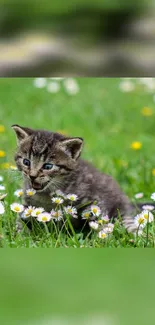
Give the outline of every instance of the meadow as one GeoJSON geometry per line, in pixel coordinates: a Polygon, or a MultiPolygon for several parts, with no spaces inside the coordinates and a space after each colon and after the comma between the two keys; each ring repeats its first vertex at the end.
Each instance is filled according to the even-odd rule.
{"type": "Polygon", "coordinates": [[[148,224],[141,235],[128,234],[120,222],[116,222],[113,232],[104,238],[99,238],[97,232],[92,230],[89,236],[84,237],[82,233],[73,233],[68,235],[63,233],[42,231],[38,234],[33,233],[29,234],[25,229],[19,234],[16,230],[16,214],[10,210],[10,205],[14,202],[21,202],[21,198],[15,197],[14,192],[22,187],[22,180],[19,172],[15,170],[13,158],[16,146],[15,134],[11,128],[12,124],[56,131],[67,135],[84,137],[85,143],[82,158],[91,162],[100,170],[113,176],[118,182],[123,190],[135,204],[141,202],[153,203],[151,196],[155,189],[154,129],[155,113],[155,80],[150,78],[137,79],[103,78],[50,79],[18,78],[14,79],[0,79],[0,174],[2,178],[0,185],[0,196],[7,195],[4,199],[5,213],[0,215],[0,246],[16,248],[47,247],[72,247],[76,248],[95,247],[154,247],[155,233],[155,222],[148,224]],[[139,198],[134,197],[138,193],[142,193],[139,198]]]}

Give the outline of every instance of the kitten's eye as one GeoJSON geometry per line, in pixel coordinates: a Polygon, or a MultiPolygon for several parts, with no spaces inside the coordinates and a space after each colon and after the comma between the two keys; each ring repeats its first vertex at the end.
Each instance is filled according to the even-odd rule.
{"type": "Polygon", "coordinates": [[[49,163],[45,163],[47,164],[44,164],[42,168],[46,170],[51,170],[52,169],[54,165],[49,163]]]}
{"type": "Polygon", "coordinates": [[[23,159],[23,163],[24,165],[29,167],[30,165],[30,160],[26,159],[23,159]]]}

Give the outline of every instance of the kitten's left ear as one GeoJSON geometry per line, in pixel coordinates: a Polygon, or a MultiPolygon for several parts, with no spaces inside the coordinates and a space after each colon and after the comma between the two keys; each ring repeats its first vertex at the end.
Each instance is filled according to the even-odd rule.
{"type": "Polygon", "coordinates": [[[62,140],[60,143],[60,148],[68,154],[72,159],[77,160],[79,157],[81,153],[83,145],[83,139],[81,138],[75,137],[77,138],[71,138],[62,140]]]}
{"type": "Polygon", "coordinates": [[[27,137],[31,135],[33,132],[33,130],[25,127],[22,127],[18,125],[12,125],[11,127],[13,128],[16,134],[17,140],[17,142],[18,144],[27,137]]]}

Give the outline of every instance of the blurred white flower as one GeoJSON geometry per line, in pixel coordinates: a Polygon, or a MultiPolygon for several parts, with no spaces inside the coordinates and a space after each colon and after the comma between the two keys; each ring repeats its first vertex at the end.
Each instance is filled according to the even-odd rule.
{"type": "Polygon", "coordinates": [[[90,215],[91,211],[83,211],[82,214],[82,219],[86,219],[86,220],[90,218],[90,215]]]}
{"type": "Polygon", "coordinates": [[[42,213],[43,211],[44,213],[44,208],[40,207],[36,208],[34,208],[31,214],[33,217],[38,217],[38,215],[42,213]]]}
{"type": "Polygon", "coordinates": [[[154,221],[154,217],[152,213],[148,210],[144,210],[143,212],[142,210],[141,217],[142,215],[144,219],[150,223],[154,221]]]}
{"type": "Polygon", "coordinates": [[[145,219],[143,214],[138,214],[134,219],[135,224],[137,227],[138,228],[144,228],[146,226],[147,220],[145,219]]]}
{"type": "Polygon", "coordinates": [[[0,191],[1,191],[5,190],[5,186],[1,185],[0,186],[0,191]]]}
{"type": "Polygon", "coordinates": [[[108,223],[108,224],[104,226],[103,230],[104,232],[110,234],[108,233],[112,233],[114,228],[114,224],[110,223],[108,223]]]}
{"type": "Polygon", "coordinates": [[[63,218],[62,212],[63,211],[59,210],[56,211],[52,209],[51,211],[51,215],[54,220],[59,221],[63,218]]]}
{"type": "Polygon", "coordinates": [[[55,197],[51,199],[53,203],[58,204],[58,205],[63,203],[65,201],[61,198],[59,197],[55,197]]]}
{"type": "Polygon", "coordinates": [[[78,198],[78,196],[74,194],[69,194],[65,197],[71,201],[76,201],[78,198]]]}
{"type": "Polygon", "coordinates": [[[4,206],[2,202],[0,202],[0,215],[3,214],[4,214],[5,210],[4,206]]]}
{"type": "Polygon", "coordinates": [[[155,209],[155,207],[152,205],[143,205],[142,208],[144,210],[150,210],[150,211],[155,209]]]}
{"type": "Polygon", "coordinates": [[[144,195],[143,193],[137,193],[136,195],[135,193],[135,198],[138,199],[142,198],[144,195]]]}
{"type": "Polygon", "coordinates": [[[49,213],[45,212],[44,212],[40,214],[39,214],[37,218],[38,221],[40,222],[44,222],[45,223],[50,221],[52,217],[51,216],[49,213]]]}
{"type": "Polygon", "coordinates": [[[47,84],[47,88],[48,92],[55,93],[57,93],[60,89],[60,84],[58,82],[54,81],[52,82],[51,82],[47,84]]]}
{"type": "Polygon", "coordinates": [[[91,207],[91,211],[94,216],[98,216],[102,213],[101,212],[100,208],[96,205],[92,205],[91,207]]]}
{"type": "Polygon", "coordinates": [[[28,196],[32,196],[36,194],[36,190],[32,189],[30,189],[26,190],[27,197],[28,196]]]}
{"type": "Polygon", "coordinates": [[[21,189],[19,189],[15,191],[14,194],[15,196],[20,197],[23,195],[23,190],[21,189]]]}
{"type": "Polygon", "coordinates": [[[18,168],[16,166],[12,165],[11,164],[10,169],[16,171],[14,170],[18,170],[18,168]]]}
{"type": "Polygon", "coordinates": [[[35,78],[33,83],[36,88],[44,88],[46,86],[47,82],[45,78],[35,78]]]}
{"type": "Polygon", "coordinates": [[[30,206],[29,207],[25,209],[23,215],[22,213],[22,218],[27,218],[31,216],[34,209],[34,207],[30,206]]]}
{"type": "Polygon", "coordinates": [[[4,179],[3,176],[0,175],[0,181],[1,183],[4,179]]]}
{"type": "Polygon", "coordinates": [[[66,91],[69,95],[75,95],[79,92],[79,88],[78,84],[76,80],[72,78],[66,78],[64,81],[64,87],[66,91]]]}
{"type": "Polygon", "coordinates": [[[78,218],[77,213],[77,209],[76,208],[71,206],[68,206],[64,208],[65,212],[68,214],[72,215],[72,217],[77,218],[78,218]]]}
{"type": "Polygon", "coordinates": [[[135,88],[135,86],[133,82],[129,80],[124,79],[124,80],[121,81],[119,85],[120,90],[123,92],[132,92],[135,88]]]}
{"type": "Polygon", "coordinates": [[[61,197],[65,198],[65,194],[60,190],[56,190],[55,193],[57,196],[61,196],[61,197]]]}
{"type": "Polygon", "coordinates": [[[20,204],[16,203],[12,203],[10,206],[11,210],[17,213],[23,212],[24,208],[24,206],[20,204]]]}
{"type": "Polygon", "coordinates": [[[5,194],[0,195],[0,200],[2,200],[7,196],[6,192],[5,194]]]}
{"type": "Polygon", "coordinates": [[[151,195],[151,199],[155,200],[155,193],[152,193],[151,195]]]}
{"type": "Polygon", "coordinates": [[[99,226],[97,222],[92,221],[90,222],[89,223],[90,228],[95,229],[93,230],[97,230],[99,226]]]}
{"type": "Polygon", "coordinates": [[[104,231],[105,230],[101,230],[98,234],[98,237],[104,239],[108,236],[107,235],[104,231]]]}

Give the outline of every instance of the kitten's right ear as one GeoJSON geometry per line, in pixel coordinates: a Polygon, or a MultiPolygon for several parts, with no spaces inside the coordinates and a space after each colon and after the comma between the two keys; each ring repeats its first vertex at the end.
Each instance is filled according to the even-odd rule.
{"type": "Polygon", "coordinates": [[[30,136],[33,132],[34,131],[28,128],[22,127],[18,125],[12,125],[11,127],[13,128],[16,134],[17,139],[17,143],[20,144],[21,141],[25,139],[26,139],[26,137],[30,136]]]}

